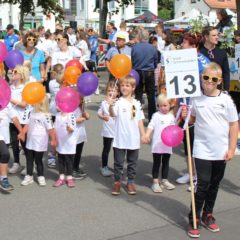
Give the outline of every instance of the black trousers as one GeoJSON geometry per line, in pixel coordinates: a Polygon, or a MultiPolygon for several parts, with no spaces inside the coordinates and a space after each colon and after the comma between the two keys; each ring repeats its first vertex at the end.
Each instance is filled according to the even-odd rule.
{"type": "Polygon", "coordinates": [[[33,175],[33,171],[34,163],[34,161],[37,167],[37,172],[38,176],[44,176],[44,172],[43,161],[43,156],[44,152],[39,152],[32,150],[27,149],[27,156],[26,154],[27,160],[27,175],[31,176],[33,175]]]}
{"type": "MultiPolygon", "coordinates": [[[[197,175],[197,186],[195,194],[196,215],[199,220],[200,218],[202,209],[204,214],[212,213],[215,203],[217,196],[219,185],[224,175],[226,164],[224,160],[212,161],[200,159],[195,158],[195,162],[197,175]]],[[[189,215],[189,218],[192,218],[192,208],[189,215]]]]}
{"type": "Polygon", "coordinates": [[[73,166],[74,154],[59,154],[58,152],[58,160],[59,170],[59,174],[65,174],[67,176],[72,176],[73,170],[73,166]]]}
{"type": "Polygon", "coordinates": [[[140,78],[139,83],[135,90],[135,98],[141,102],[142,103],[143,90],[145,89],[147,95],[148,101],[148,120],[150,121],[153,114],[154,113],[156,112],[155,93],[155,85],[154,70],[150,71],[146,71],[138,70],[137,71],[139,74],[140,78]]]}
{"type": "MultiPolygon", "coordinates": [[[[19,133],[17,129],[14,124],[10,123],[10,132],[12,148],[14,160],[14,163],[18,163],[20,162],[19,151],[20,153],[19,145],[19,141],[17,137],[19,133]]],[[[20,141],[20,142],[25,154],[26,157],[27,155],[26,145],[26,141],[24,142],[20,141]]]]}
{"type": "Polygon", "coordinates": [[[80,143],[76,145],[76,153],[74,157],[73,165],[73,169],[74,171],[78,171],[79,169],[80,162],[82,153],[83,145],[84,147],[84,142],[83,142],[81,143],[80,143]]]}
{"type": "Polygon", "coordinates": [[[113,138],[103,137],[103,144],[102,159],[102,167],[104,167],[108,166],[108,159],[111,148],[111,143],[112,145],[113,138]]]}
{"type": "Polygon", "coordinates": [[[159,170],[162,162],[162,179],[167,179],[168,177],[169,167],[169,163],[170,157],[171,155],[166,153],[164,154],[153,153],[153,160],[152,175],[153,179],[155,179],[159,177],[159,170]]]}
{"type": "Polygon", "coordinates": [[[0,164],[7,164],[9,162],[10,158],[10,154],[8,148],[6,144],[3,140],[0,140],[0,164]]]}
{"type": "Polygon", "coordinates": [[[138,149],[134,150],[125,149],[113,148],[114,150],[114,175],[115,181],[120,181],[122,176],[125,158],[125,154],[126,155],[127,161],[127,173],[128,181],[134,181],[136,174],[136,169],[139,151],[138,149]]]}

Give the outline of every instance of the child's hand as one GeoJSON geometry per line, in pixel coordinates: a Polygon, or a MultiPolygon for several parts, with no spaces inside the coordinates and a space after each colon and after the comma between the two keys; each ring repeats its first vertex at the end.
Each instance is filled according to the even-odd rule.
{"type": "Polygon", "coordinates": [[[181,113],[181,117],[184,119],[186,119],[188,112],[188,107],[187,106],[183,106],[182,109],[181,113]]]}
{"type": "Polygon", "coordinates": [[[17,136],[18,140],[22,140],[20,141],[25,142],[25,135],[23,131],[21,131],[17,136]]]}
{"type": "Polygon", "coordinates": [[[141,137],[141,142],[142,144],[146,144],[149,143],[150,139],[148,142],[148,137],[146,135],[141,137]]]}
{"type": "Polygon", "coordinates": [[[82,117],[86,119],[87,121],[90,117],[90,114],[87,112],[83,112],[82,115],[82,117]]]}
{"type": "Polygon", "coordinates": [[[51,139],[50,144],[54,149],[57,147],[57,143],[56,140],[52,140],[51,139]]]}
{"type": "Polygon", "coordinates": [[[75,130],[69,126],[66,127],[66,128],[69,133],[71,133],[75,130]]]}
{"type": "Polygon", "coordinates": [[[116,101],[117,100],[110,97],[106,97],[106,99],[105,99],[109,105],[113,105],[116,101]]]}
{"type": "Polygon", "coordinates": [[[78,117],[76,120],[77,123],[81,123],[85,121],[86,119],[83,117],[78,117]]]}
{"type": "Polygon", "coordinates": [[[235,153],[235,151],[228,149],[228,150],[225,154],[224,159],[225,161],[229,161],[234,157],[235,153]]]}
{"type": "Polygon", "coordinates": [[[109,116],[108,115],[104,115],[103,117],[102,115],[102,119],[107,122],[109,121],[109,116]]]}

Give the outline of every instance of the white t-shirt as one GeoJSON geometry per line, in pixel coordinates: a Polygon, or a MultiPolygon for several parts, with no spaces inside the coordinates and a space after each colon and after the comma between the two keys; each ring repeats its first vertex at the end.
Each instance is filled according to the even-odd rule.
{"type": "Polygon", "coordinates": [[[158,112],[154,113],[148,127],[149,128],[153,130],[152,143],[152,153],[158,153],[160,154],[165,153],[172,154],[172,147],[170,147],[164,144],[161,139],[161,134],[163,129],[168,126],[174,124],[174,116],[171,112],[167,114],[162,114],[161,112],[158,112]]]}
{"type": "Polygon", "coordinates": [[[80,50],[77,48],[73,46],[68,46],[68,51],[65,52],[58,50],[52,53],[52,66],[59,63],[63,65],[65,67],[68,61],[72,60],[74,58],[81,58],[82,54],[80,50]]]}
{"type": "Polygon", "coordinates": [[[89,48],[88,47],[87,42],[84,40],[79,40],[81,41],[77,42],[76,46],[77,48],[82,50],[82,55],[81,60],[85,61],[89,61],[90,59],[91,52],[89,48]]]}
{"type": "Polygon", "coordinates": [[[56,128],[57,145],[56,149],[58,153],[63,154],[75,154],[76,152],[76,148],[77,140],[74,132],[76,128],[76,119],[73,113],[64,113],[60,112],[56,114],[56,119],[54,125],[55,130],[56,128]],[[73,129],[74,129],[74,131],[70,133],[67,130],[67,126],[68,126],[73,129]]]}
{"type": "Polygon", "coordinates": [[[161,36],[157,35],[154,35],[157,37],[158,43],[158,47],[157,45],[158,50],[162,53],[163,49],[164,51],[165,44],[165,40],[163,40],[161,36]]]}
{"type": "Polygon", "coordinates": [[[140,140],[139,121],[144,119],[144,114],[141,107],[141,103],[135,99],[134,98],[132,103],[122,97],[120,97],[118,101],[114,104],[113,110],[116,116],[115,132],[114,134],[113,147],[115,147],[121,149],[128,149],[132,150],[139,149],[140,147],[140,140]],[[135,116],[133,119],[132,116],[133,105],[135,108],[135,116]]]}
{"type": "MultiPolygon", "coordinates": [[[[32,109],[32,107],[28,105],[24,108],[17,106],[19,105],[13,105],[12,103],[12,106],[16,112],[18,118],[20,123],[25,125],[29,118],[29,114],[32,109]]],[[[15,85],[10,85],[11,91],[11,98],[18,101],[22,101],[22,92],[25,86],[24,84],[20,84],[20,85],[16,87],[15,85]]]]}
{"type": "Polygon", "coordinates": [[[0,140],[2,140],[7,144],[11,143],[10,142],[10,139],[9,126],[11,119],[15,117],[17,115],[16,111],[12,108],[11,104],[8,104],[4,109],[0,111],[0,140]]]}
{"type": "MultiPolygon", "coordinates": [[[[85,126],[84,122],[80,123],[76,123],[76,128],[74,132],[75,135],[77,140],[77,144],[79,144],[83,142],[86,142],[87,140],[87,138],[85,126]]],[[[77,108],[73,113],[76,119],[82,116],[82,112],[80,108],[77,108]]]]}
{"type": "Polygon", "coordinates": [[[102,102],[98,111],[98,113],[100,113],[105,116],[109,116],[109,120],[107,121],[102,120],[103,124],[102,127],[101,136],[104,137],[110,138],[114,138],[115,122],[115,118],[111,117],[110,118],[109,109],[109,105],[106,100],[102,101],[102,102]]]}
{"type": "Polygon", "coordinates": [[[238,117],[236,108],[230,96],[225,93],[221,92],[219,96],[213,97],[209,97],[204,95],[192,99],[192,113],[191,111],[192,116],[196,117],[194,132],[193,157],[206,160],[223,160],[224,156],[228,149],[229,143],[229,123],[233,122],[238,121],[238,117]]]}
{"type": "Polygon", "coordinates": [[[76,41],[76,35],[74,34],[67,34],[69,38],[69,42],[72,46],[75,45],[76,41]]]}
{"type": "Polygon", "coordinates": [[[51,97],[50,96],[50,101],[49,108],[52,115],[55,116],[57,112],[56,103],[55,99],[57,94],[60,89],[60,84],[55,80],[57,79],[54,79],[49,82],[49,90],[51,97]]]}
{"type": "Polygon", "coordinates": [[[48,147],[48,139],[49,139],[48,135],[48,131],[53,128],[53,127],[50,114],[40,112],[36,112],[33,110],[30,115],[28,126],[27,139],[26,148],[30,150],[33,150],[39,152],[43,152],[47,151],[48,147]]]}
{"type": "Polygon", "coordinates": [[[58,50],[59,49],[56,41],[50,39],[46,39],[43,43],[43,44],[49,55],[50,56],[51,56],[53,52],[58,50]]]}

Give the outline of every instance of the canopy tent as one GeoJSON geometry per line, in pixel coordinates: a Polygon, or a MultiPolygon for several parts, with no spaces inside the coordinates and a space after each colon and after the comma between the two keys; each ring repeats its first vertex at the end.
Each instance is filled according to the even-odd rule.
{"type": "Polygon", "coordinates": [[[125,22],[128,23],[156,23],[163,22],[164,20],[160,18],[151,12],[149,11],[145,11],[143,14],[134,18],[126,20],[125,22]]]}
{"type": "Polygon", "coordinates": [[[208,16],[201,13],[196,9],[195,8],[193,9],[187,14],[181,17],[164,22],[164,24],[174,25],[178,24],[176,25],[188,25],[190,21],[196,19],[200,17],[205,20],[209,22],[212,20],[208,17],[208,16]]]}

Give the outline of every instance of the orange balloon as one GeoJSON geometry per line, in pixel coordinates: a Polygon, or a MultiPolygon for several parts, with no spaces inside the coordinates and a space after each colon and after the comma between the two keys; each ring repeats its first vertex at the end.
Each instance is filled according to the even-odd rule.
{"type": "Polygon", "coordinates": [[[36,82],[32,82],[27,84],[26,85],[23,90],[22,95],[23,101],[24,101],[29,104],[33,105],[41,102],[44,98],[46,94],[46,92],[45,88],[42,83],[36,82]]]}
{"type": "Polygon", "coordinates": [[[64,84],[67,85],[76,85],[77,83],[78,78],[81,74],[81,72],[79,68],[75,66],[70,66],[68,67],[67,67],[64,73],[64,78],[63,76],[64,82],[64,84]]]}
{"type": "Polygon", "coordinates": [[[111,60],[110,59],[109,69],[112,75],[116,78],[120,78],[124,77],[128,75],[132,68],[132,64],[130,58],[127,56],[123,54],[118,54],[114,56],[113,56],[111,60]]]}
{"type": "Polygon", "coordinates": [[[0,63],[0,77],[4,75],[4,64],[2,63],[0,63]]]}

